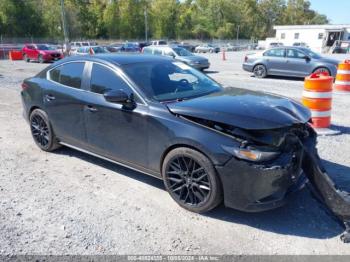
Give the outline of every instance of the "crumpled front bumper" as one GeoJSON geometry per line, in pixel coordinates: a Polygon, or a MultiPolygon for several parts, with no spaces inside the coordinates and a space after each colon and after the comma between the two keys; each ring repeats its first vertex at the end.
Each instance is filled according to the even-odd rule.
{"type": "Polygon", "coordinates": [[[243,211],[254,212],[262,211],[275,208],[281,206],[287,202],[290,197],[307,183],[317,195],[317,199],[323,203],[345,226],[345,232],[341,237],[344,242],[350,242],[350,194],[339,189],[330,178],[322,164],[316,148],[316,139],[309,139],[300,144],[299,150],[292,153],[284,153],[270,165],[265,164],[261,165],[254,164],[232,158],[226,165],[216,168],[222,182],[224,194],[224,202],[226,206],[243,211]]]}
{"type": "Polygon", "coordinates": [[[224,166],[216,167],[222,182],[224,194],[224,202],[225,206],[247,212],[258,212],[276,208],[284,205],[293,194],[303,188],[307,181],[307,179],[303,173],[301,168],[302,160],[301,162],[302,152],[293,152],[295,153],[284,154],[269,164],[255,164],[233,158],[224,166]]]}

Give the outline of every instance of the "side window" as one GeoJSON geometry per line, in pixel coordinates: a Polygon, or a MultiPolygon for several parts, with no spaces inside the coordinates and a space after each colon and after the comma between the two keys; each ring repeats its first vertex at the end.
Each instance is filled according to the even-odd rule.
{"type": "Polygon", "coordinates": [[[299,33],[295,33],[294,35],[294,39],[299,39],[299,35],[301,35],[299,33]]]}
{"type": "Polygon", "coordinates": [[[121,89],[122,90],[128,94],[132,94],[132,91],[128,85],[113,71],[104,66],[95,63],[93,66],[91,74],[90,86],[90,90],[95,93],[102,94],[107,91],[112,90],[117,90],[121,89]]]}
{"type": "Polygon", "coordinates": [[[285,33],[281,33],[281,39],[285,39],[286,35],[285,33]]]}
{"type": "Polygon", "coordinates": [[[73,62],[57,67],[50,71],[50,78],[51,80],[70,87],[80,89],[81,87],[82,77],[85,63],[81,62],[73,62]]]}
{"type": "Polygon", "coordinates": [[[293,49],[288,49],[287,52],[286,56],[289,58],[297,58],[301,59],[305,58],[305,54],[297,50],[293,49]]]}
{"type": "Polygon", "coordinates": [[[284,57],[285,53],[285,49],[279,48],[275,48],[277,49],[272,49],[265,52],[264,55],[265,56],[280,57],[284,57]]]}

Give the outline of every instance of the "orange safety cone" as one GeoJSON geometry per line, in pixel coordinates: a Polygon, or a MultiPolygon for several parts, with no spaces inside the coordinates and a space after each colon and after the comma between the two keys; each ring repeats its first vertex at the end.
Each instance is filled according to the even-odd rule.
{"type": "Polygon", "coordinates": [[[226,61],[226,54],[224,49],[222,52],[222,60],[225,61],[226,61]]]}
{"type": "Polygon", "coordinates": [[[329,74],[324,72],[322,73],[315,73],[305,78],[303,95],[302,100],[303,105],[307,107],[311,110],[312,120],[312,126],[315,128],[328,128],[331,123],[332,94],[333,78],[329,74]]]}
{"type": "Polygon", "coordinates": [[[334,86],[334,89],[338,91],[343,91],[350,92],[350,60],[345,60],[345,61],[339,64],[338,67],[336,79],[334,86]]]}

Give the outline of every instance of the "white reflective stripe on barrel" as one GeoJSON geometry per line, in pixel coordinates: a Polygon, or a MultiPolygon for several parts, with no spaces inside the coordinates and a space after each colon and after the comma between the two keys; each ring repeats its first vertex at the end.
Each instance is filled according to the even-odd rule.
{"type": "Polygon", "coordinates": [[[314,117],[329,117],[331,116],[331,112],[330,110],[328,111],[317,111],[311,110],[311,116],[314,117]]]}
{"type": "Polygon", "coordinates": [[[338,69],[337,74],[350,74],[350,70],[339,70],[338,69]]]}
{"type": "Polygon", "coordinates": [[[350,85],[350,81],[337,81],[339,80],[335,81],[335,84],[338,85],[350,85]]]}
{"type": "Polygon", "coordinates": [[[307,98],[332,98],[332,92],[312,92],[304,90],[302,95],[307,98]]]}

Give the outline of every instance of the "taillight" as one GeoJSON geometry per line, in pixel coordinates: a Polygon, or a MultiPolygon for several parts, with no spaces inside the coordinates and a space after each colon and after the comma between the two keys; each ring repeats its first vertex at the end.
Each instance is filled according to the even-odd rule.
{"type": "Polygon", "coordinates": [[[248,60],[248,56],[245,56],[244,61],[247,62],[248,60]]]}
{"type": "Polygon", "coordinates": [[[23,90],[27,90],[25,89],[29,88],[29,85],[23,82],[21,85],[22,89],[23,90]]]}

